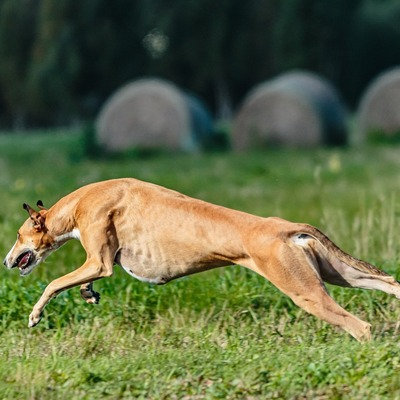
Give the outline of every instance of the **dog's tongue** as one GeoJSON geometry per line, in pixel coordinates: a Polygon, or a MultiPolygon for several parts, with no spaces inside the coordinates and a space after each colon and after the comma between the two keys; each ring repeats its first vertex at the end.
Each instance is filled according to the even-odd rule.
{"type": "Polygon", "coordinates": [[[20,261],[18,265],[19,268],[23,268],[29,261],[30,257],[30,253],[28,253],[24,255],[20,261]]]}

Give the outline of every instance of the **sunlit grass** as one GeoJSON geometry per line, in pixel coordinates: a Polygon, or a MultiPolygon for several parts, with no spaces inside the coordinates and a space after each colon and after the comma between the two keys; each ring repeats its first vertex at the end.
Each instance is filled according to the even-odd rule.
{"type": "MultiPolygon", "coordinates": [[[[171,399],[357,398],[400,398],[400,346],[398,342],[400,314],[400,302],[383,293],[328,287],[334,298],[351,312],[373,324],[373,342],[361,346],[348,335],[306,314],[263,278],[238,266],[187,277],[159,287],[137,282],[117,267],[113,277],[94,283],[102,297],[99,306],[88,305],[81,300],[77,289],[72,289],[60,295],[47,306],[42,322],[34,329],[27,329],[28,315],[48,282],[82,265],[85,255],[78,242],[70,242],[27,277],[20,278],[17,271],[0,270],[0,353],[3,361],[0,365],[0,398],[37,399],[150,398],[171,399]]],[[[161,184],[199,198],[263,216],[276,215],[295,221],[312,223],[322,229],[345,250],[376,264],[399,278],[399,247],[397,237],[399,225],[400,147],[383,147],[359,149],[298,151],[281,149],[249,154],[220,153],[203,155],[161,155],[143,158],[135,156],[121,158],[85,159],[79,134],[66,133],[59,135],[40,134],[0,137],[0,255],[4,256],[14,242],[17,228],[27,216],[21,206],[24,201],[33,204],[40,198],[47,207],[75,188],[92,181],[125,176],[131,176],[161,184]]]]}

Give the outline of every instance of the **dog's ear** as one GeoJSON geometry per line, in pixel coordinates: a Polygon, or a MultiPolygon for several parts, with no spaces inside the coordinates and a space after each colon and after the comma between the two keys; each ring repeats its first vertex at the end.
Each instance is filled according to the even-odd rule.
{"type": "Polygon", "coordinates": [[[29,204],[24,203],[23,206],[23,207],[28,213],[31,218],[37,214],[38,214],[33,208],[28,205],[29,204]]]}
{"type": "Polygon", "coordinates": [[[44,206],[42,201],[40,200],[38,200],[36,204],[39,208],[41,210],[47,210],[44,206]]]}
{"type": "Polygon", "coordinates": [[[30,217],[30,218],[33,222],[33,227],[37,232],[44,231],[45,229],[45,213],[41,213],[36,211],[31,207],[27,204],[25,203],[24,202],[23,207],[28,213],[30,217]]]}

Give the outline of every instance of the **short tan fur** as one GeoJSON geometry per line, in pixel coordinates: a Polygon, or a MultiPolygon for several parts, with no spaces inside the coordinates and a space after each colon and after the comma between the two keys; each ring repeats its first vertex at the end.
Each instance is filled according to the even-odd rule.
{"type": "Polygon", "coordinates": [[[359,319],[338,305],[327,292],[324,281],[341,286],[380,290],[400,298],[400,284],[391,276],[368,263],[354,258],[341,250],[321,232],[313,226],[291,222],[275,217],[264,218],[201,201],[156,185],[129,178],[94,183],[83,187],[64,197],[48,210],[38,201],[39,212],[25,204],[29,217],[18,231],[17,240],[3,262],[8,268],[19,267],[21,275],[26,275],[50,254],[71,239],[79,239],[87,254],[86,262],[74,271],[51,282],[44,291],[29,317],[29,326],[33,327],[40,321],[44,308],[51,299],[64,290],[77,286],[81,286],[81,295],[88,303],[98,303],[99,295],[93,289],[93,281],[112,275],[115,263],[122,266],[127,273],[140,280],[157,284],[163,284],[180,277],[218,267],[239,264],[265,277],[303,309],[328,323],[342,328],[359,341],[370,340],[370,324],[359,319]]]}

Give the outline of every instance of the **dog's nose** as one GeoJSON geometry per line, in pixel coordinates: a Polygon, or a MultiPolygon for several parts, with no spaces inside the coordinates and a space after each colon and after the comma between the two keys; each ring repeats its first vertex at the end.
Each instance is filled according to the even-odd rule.
{"type": "Polygon", "coordinates": [[[4,258],[3,263],[6,267],[7,265],[6,258],[5,260],[4,258]]]}

